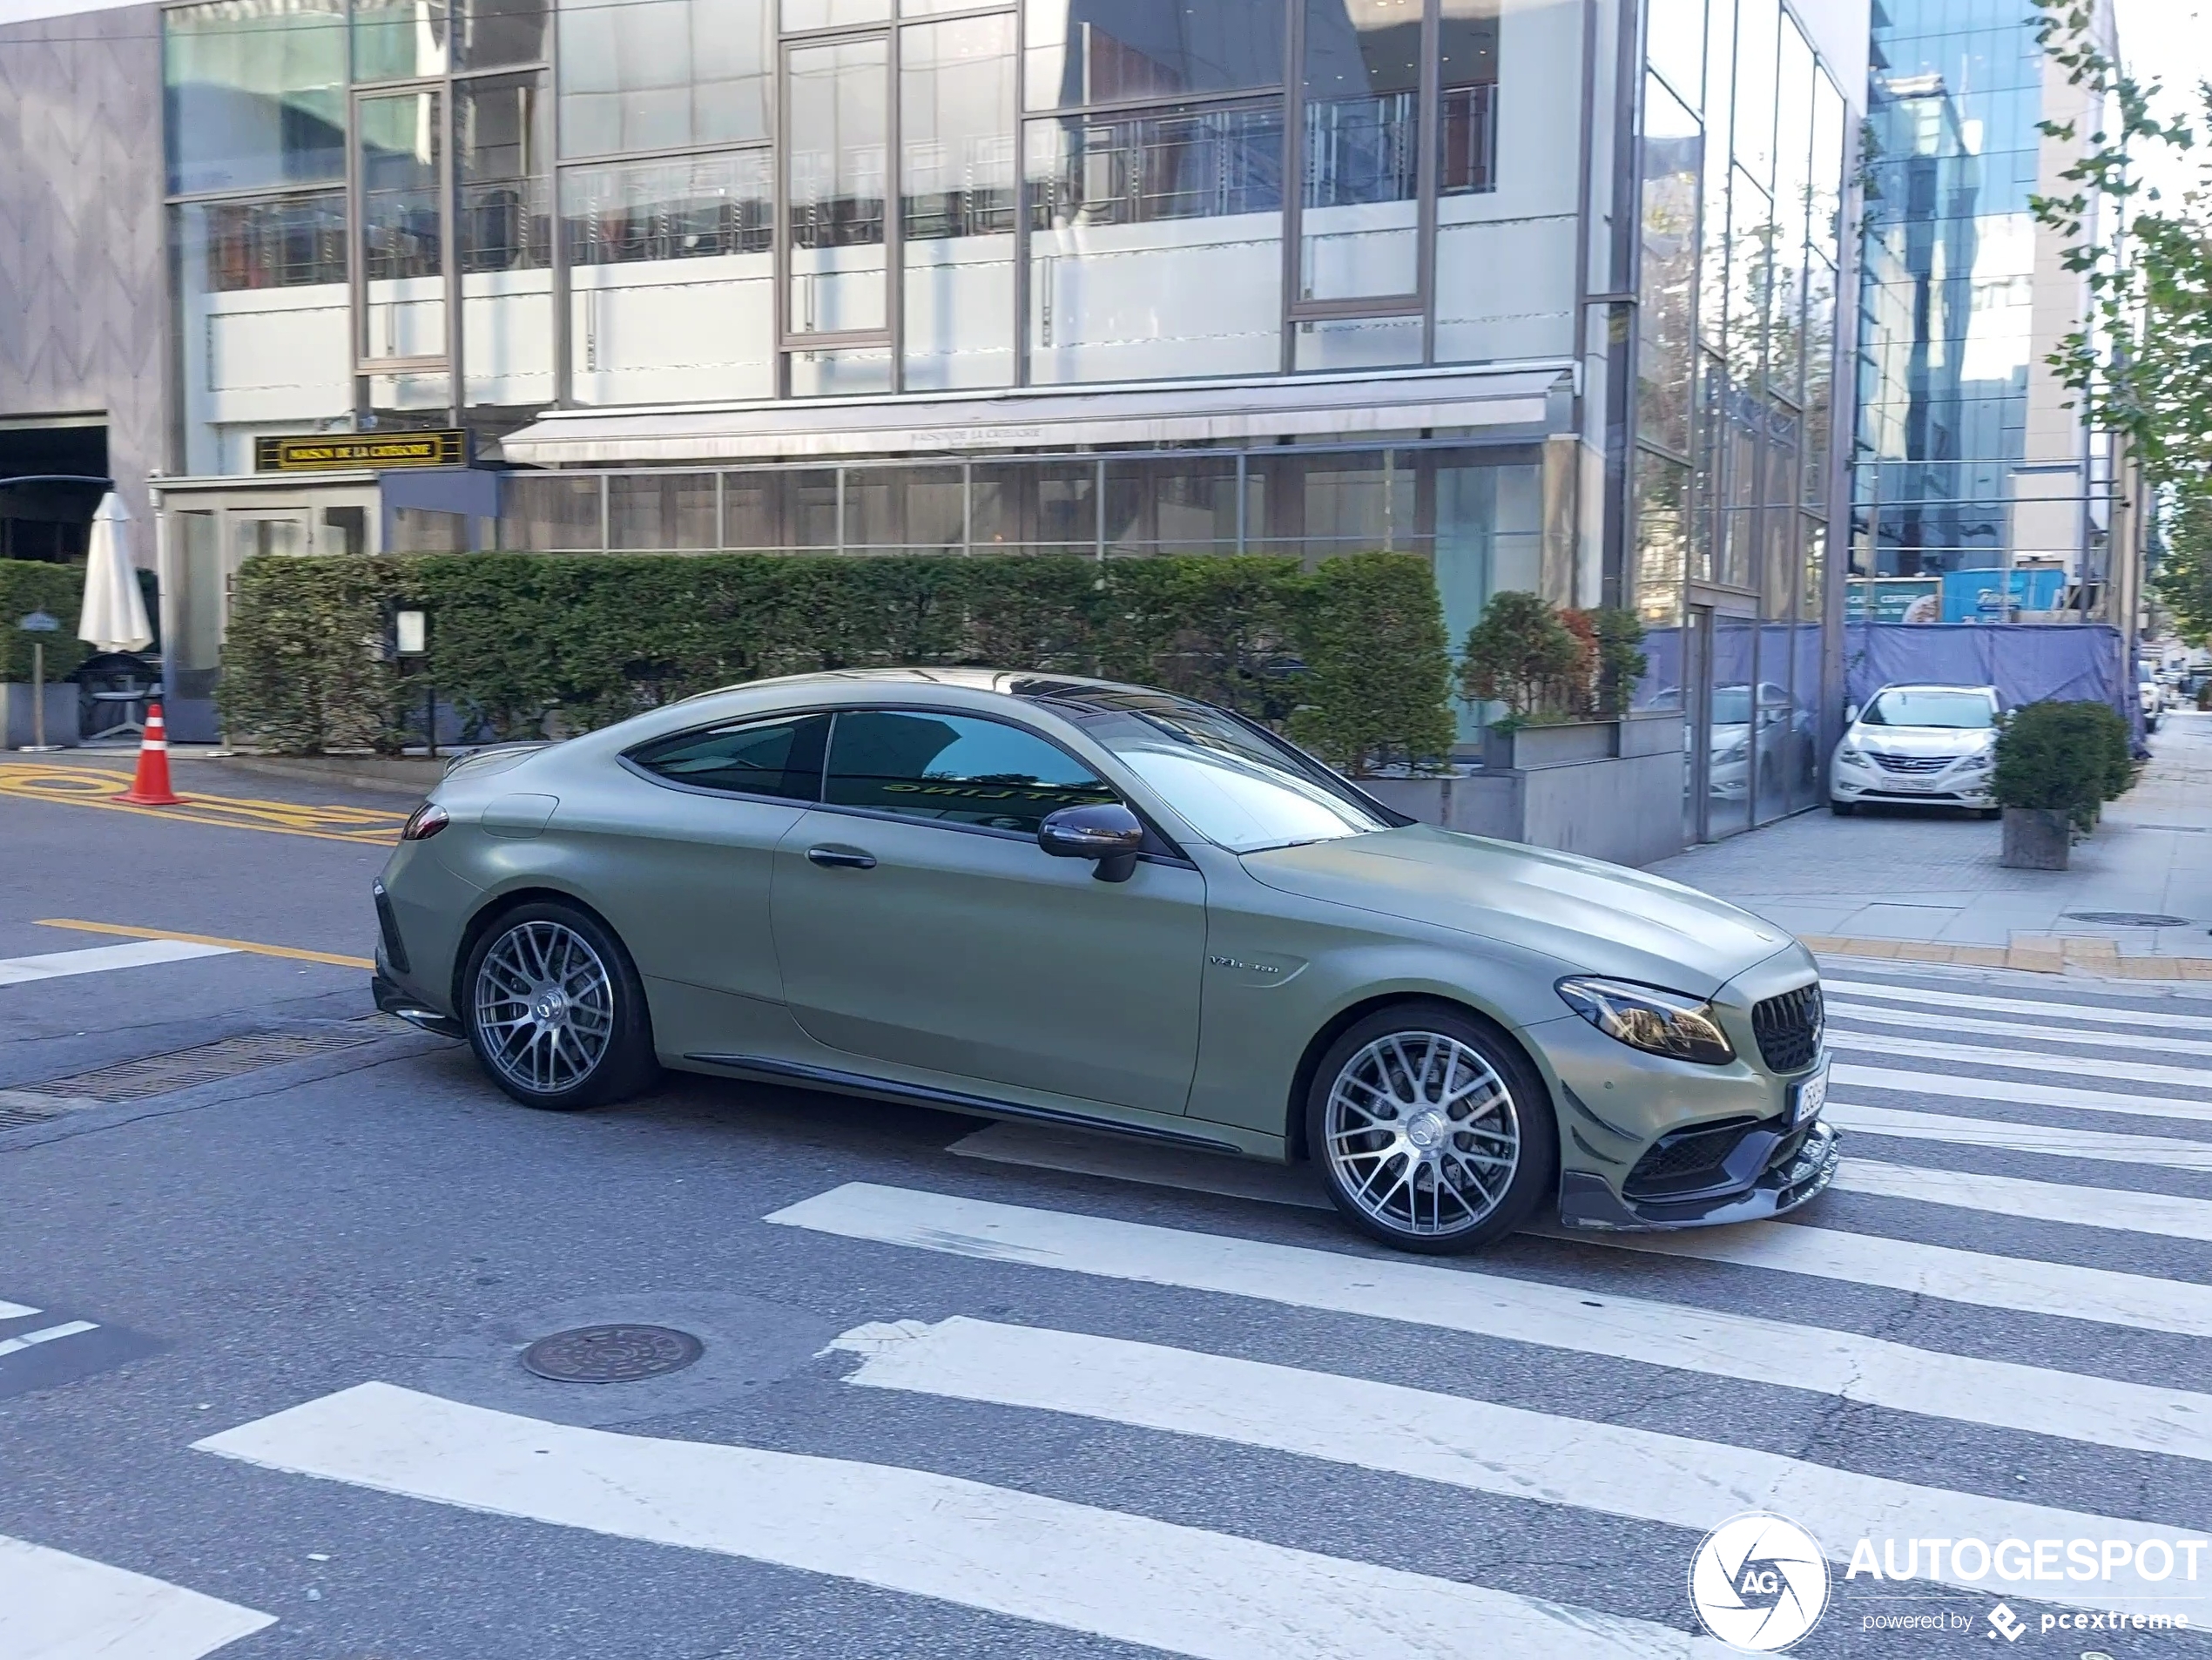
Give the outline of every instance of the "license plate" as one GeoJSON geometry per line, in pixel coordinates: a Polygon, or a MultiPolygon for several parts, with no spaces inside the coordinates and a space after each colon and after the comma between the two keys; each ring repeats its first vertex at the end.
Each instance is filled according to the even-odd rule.
{"type": "Polygon", "coordinates": [[[1933,780],[1927,778],[1911,775],[1894,775],[1891,781],[1894,788],[1903,791],[1925,791],[1932,787],[1933,780]]]}
{"type": "Polygon", "coordinates": [[[1824,1055],[1814,1075],[1789,1086],[1790,1124],[1793,1129],[1817,1117],[1824,1108],[1828,1087],[1829,1064],[1827,1057],[1824,1055]]]}

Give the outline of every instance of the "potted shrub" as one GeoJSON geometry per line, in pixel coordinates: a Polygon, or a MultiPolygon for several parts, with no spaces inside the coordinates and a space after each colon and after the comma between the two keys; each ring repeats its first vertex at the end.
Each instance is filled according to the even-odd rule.
{"type": "Polygon", "coordinates": [[[2125,721],[2102,702],[2042,702],[2026,705],[2010,713],[1998,738],[1993,792],[2003,813],[2003,847],[2000,863],[2013,868],[2061,869],[2067,867],[2072,840],[2093,828],[2103,803],[2120,796],[2133,781],[2134,771],[2125,721]]]}
{"type": "Polygon", "coordinates": [[[1465,641],[1460,670],[1460,696],[1470,703],[1504,704],[1507,712],[1486,729],[1485,770],[1606,758],[1617,752],[1611,724],[1625,714],[1635,683],[1646,669],[1642,626],[1632,613],[1616,610],[1561,610],[1533,592],[1512,591],[1495,594],[1465,641]],[[1545,741],[1535,743],[1532,734],[1544,728],[1545,741]]]}

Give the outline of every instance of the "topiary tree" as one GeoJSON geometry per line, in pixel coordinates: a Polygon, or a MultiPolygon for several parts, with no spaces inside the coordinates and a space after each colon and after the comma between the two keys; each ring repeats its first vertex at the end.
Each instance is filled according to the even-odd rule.
{"type": "Polygon", "coordinates": [[[1304,587],[1298,633],[1306,671],[1299,689],[1303,703],[1289,718],[1290,734],[1339,768],[1357,777],[1397,764],[1419,767],[1440,763],[1448,755],[1455,733],[1449,707],[1450,660],[1440,604],[1428,562],[1412,555],[1375,552],[1324,560],[1304,587]]]}

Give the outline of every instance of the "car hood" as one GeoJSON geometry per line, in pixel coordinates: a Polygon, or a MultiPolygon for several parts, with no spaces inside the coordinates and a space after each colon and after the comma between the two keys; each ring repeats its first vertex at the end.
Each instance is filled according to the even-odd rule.
{"type": "Polygon", "coordinates": [[[1850,731],[1850,741],[1866,752],[1920,757],[1965,755],[1980,751],[1993,742],[1993,732],[1989,729],[1869,727],[1855,725],[1850,731]]]}
{"type": "Polygon", "coordinates": [[[1786,931],[1702,892],[1622,866],[1515,843],[1414,826],[1244,855],[1243,865],[1254,880],[1285,892],[1505,942],[1550,956],[1569,970],[1612,975],[1708,997],[1746,969],[1791,946],[1786,931]]]}

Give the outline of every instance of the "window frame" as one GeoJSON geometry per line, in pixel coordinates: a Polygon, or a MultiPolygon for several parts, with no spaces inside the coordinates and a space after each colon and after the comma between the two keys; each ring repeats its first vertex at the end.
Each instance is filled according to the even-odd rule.
{"type": "Polygon", "coordinates": [[[617,754],[617,760],[623,768],[648,783],[683,793],[784,806],[799,813],[822,806],[830,734],[833,723],[834,707],[779,712],[751,719],[740,716],[680,730],[643,740],[617,754]],[[823,720],[821,753],[814,772],[813,793],[810,798],[771,794],[676,779],[656,771],[637,758],[640,751],[688,737],[786,724],[798,727],[818,718],[823,720]]]}

